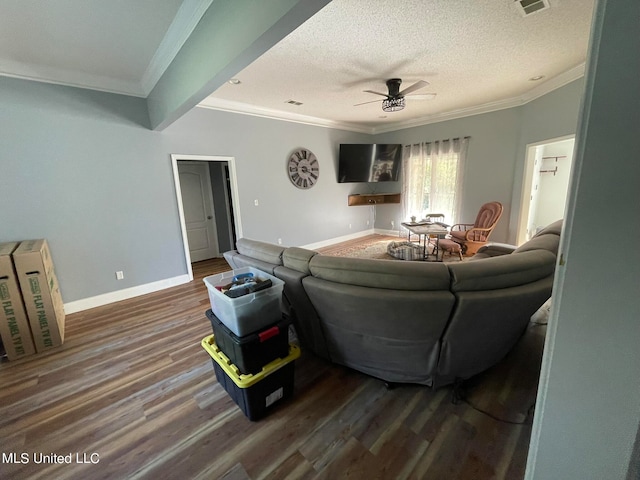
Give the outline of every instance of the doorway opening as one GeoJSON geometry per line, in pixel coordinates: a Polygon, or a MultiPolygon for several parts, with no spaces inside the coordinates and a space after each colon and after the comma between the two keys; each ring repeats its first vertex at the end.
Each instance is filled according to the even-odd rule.
{"type": "Polygon", "coordinates": [[[242,237],[235,161],[235,157],[188,155],[171,154],[171,158],[179,217],[184,249],[185,261],[189,278],[193,280],[192,262],[220,256],[221,252],[232,249],[237,238],[242,237]]]}
{"type": "Polygon", "coordinates": [[[574,152],[575,135],[561,137],[527,145],[526,160],[523,179],[521,206],[519,217],[516,244],[520,245],[530,239],[543,227],[557,220],[564,218],[574,152]]]}

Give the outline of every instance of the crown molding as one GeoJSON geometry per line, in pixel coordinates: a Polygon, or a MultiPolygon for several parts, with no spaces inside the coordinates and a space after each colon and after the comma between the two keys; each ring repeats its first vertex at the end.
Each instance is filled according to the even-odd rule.
{"type": "Polygon", "coordinates": [[[7,61],[3,61],[0,76],[8,77],[26,80],[72,87],[130,96],[142,97],[146,96],[137,82],[128,81],[97,75],[38,65],[33,65],[20,62],[7,61]]]}
{"type": "Polygon", "coordinates": [[[574,81],[584,76],[585,64],[583,63],[547,81],[526,93],[519,96],[475,106],[431,115],[397,123],[374,127],[358,124],[339,122],[313,117],[300,115],[273,109],[268,109],[247,104],[209,97],[201,102],[198,107],[256,116],[285,121],[292,122],[369,134],[379,134],[446,121],[522,106],[540,97],[574,81]]]}
{"type": "Polygon", "coordinates": [[[214,0],[185,0],[179,8],[177,13],[149,64],[141,80],[141,90],[147,97],[189,37],[213,1],[214,0]]]}
{"type": "Polygon", "coordinates": [[[374,129],[374,134],[385,133],[424,125],[452,120],[480,114],[487,113],[509,108],[517,107],[522,105],[521,97],[517,97],[484,104],[476,106],[449,111],[392,124],[385,125],[374,129]]]}
{"type": "Polygon", "coordinates": [[[228,112],[260,117],[327,128],[339,129],[361,133],[373,134],[373,128],[367,126],[324,119],[266,108],[243,103],[208,97],[196,106],[197,107],[228,112]]]}
{"type": "Polygon", "coordinates": [[[584,76],[585,68],[585,64],[583,63],[547,81],[526,93],[522,95],[498,101],[467,108],[459,109],[432,115],[411,120],[383,126],[375,128],[373,133],[377,134],[390,132],[440,122],[462,118],[470,116],[498,111],[504,109],[522,106],[536,99],[576,80],[584,76]]]}
{"type": "Polygon", "coordinates": [[[116,94],[146,98],[180,49],[194,30],[202,16],[214,0],[186,0],[179,8],[175,18],[170,25],[142,78],[139,82],[122,80],[100,75],[94,75],[76,71],[38,65],[34,65],[16,61],[3,61],[0,76],[93,90],[116,94]]]}
{"type": "Polygon", "coordinates": [[[586,67],[585,63],[582,63],[565,72],[554,77],[526,93],[522,96],[523,100],[523,104],[527,103],[568,84],[584,76],[586,67]]]}

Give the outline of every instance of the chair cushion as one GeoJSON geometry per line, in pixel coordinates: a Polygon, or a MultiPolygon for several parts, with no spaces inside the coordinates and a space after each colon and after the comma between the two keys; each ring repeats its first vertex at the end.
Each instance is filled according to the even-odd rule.
{"type": "Polygon", "coordinates": [[[455,231],[451,231],[450,235],[455,242],[464,243],[468,241],[477,242],[485,242],[488,236],[486,231],[477,231],[473,230],[463,231],[455,231]],[[468,235],[468,240],[466,239],[468,235]]]}
{"type": "Polygon", "coordinates": [[[462,242],[466,240],[466,231],[462,231],[456,230],[450,232],[450,236],[455,240],[462,242]]]}
{"type": "Polygon", "coordinates": [[[441,249],[449,252],[456,253],[461,251],[461,247],[460,244],[448,239],[441,239],[438,244],[441,249]]]}
{"type": "Polygon", "coordinates": [[[474,226],[478,228],[489,228],[496,224],[500,217],[503,209],[502,205],[498,202],[490,202],[483,205],[480,210],[477,216],[475,221],[474,226]]]}

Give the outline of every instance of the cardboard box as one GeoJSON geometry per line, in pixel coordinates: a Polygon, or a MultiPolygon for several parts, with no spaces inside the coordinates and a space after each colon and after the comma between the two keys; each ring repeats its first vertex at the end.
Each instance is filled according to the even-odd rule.
{"type": "Polygon", "coordinates": [[[36,353],[29,324],[11,255],[18,246],[18,242],[0,243],[0,334],[8,359],[13,360],[36,353]]]}
{"type": "Polygon", "coordinates": [[[38,353],[62,345],[64,339],[65,313],[60,291],[47,241],[41,238],[40,240],[22,241],[13,254],[14,265],[17,273],[36,349],[38,353]]]}

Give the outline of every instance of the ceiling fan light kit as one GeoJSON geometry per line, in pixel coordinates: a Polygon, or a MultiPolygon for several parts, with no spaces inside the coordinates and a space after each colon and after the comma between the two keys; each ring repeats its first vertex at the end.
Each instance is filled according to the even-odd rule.
{"type": "MultiPolygon", "coordinates": [[[[398,78],[394,78],[386,81],[388,92],[387,94],[382,93],[371,90],[364,90],[365,93],[370,93],[386,97],[382,102],[382,110],[385,112],[394,112],[402,110],[405,108],[405,95],[422,88],[430,84],[424,80],[420,80],[404,90],[400,91],[400,87],[402,80],[398,78]]],[[[433,98],[436,94],[428,94],[426,95],[414,95],[414,97],[433,98]]],[[[373,102],[366,102],[353,105],[356,106],[363,105],[369,103],[375,103],[373,102]]]]}
{"type": "Polygon", "coordinates": [[[382,110],[386,112],[393,112],[402,110],[405,106],[405,97],[397,97],[395,98],[387,98],[382,101],[382,110]]]}

